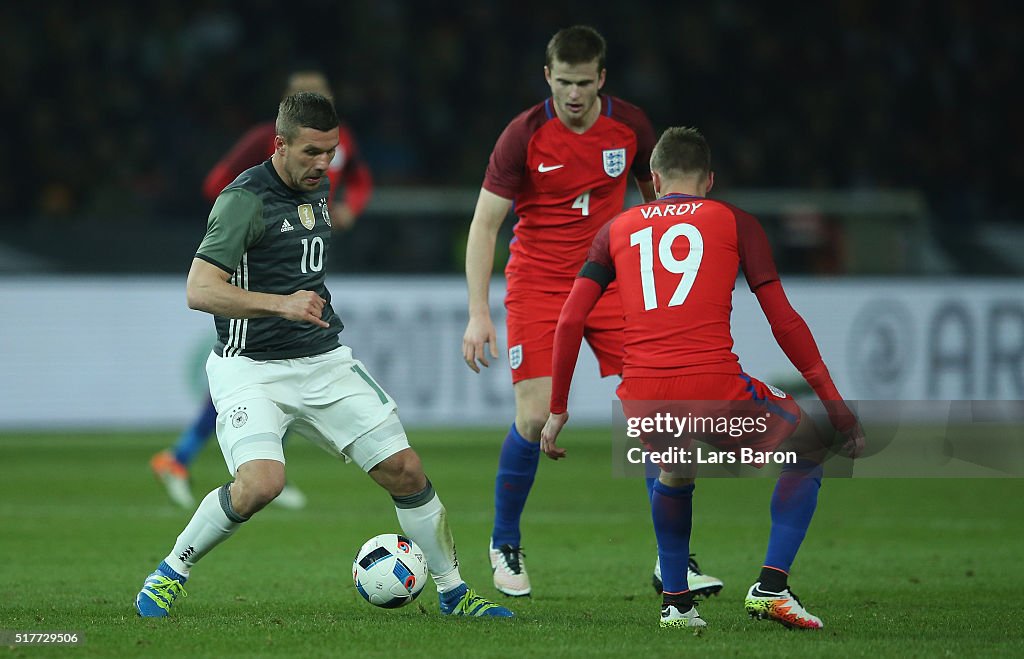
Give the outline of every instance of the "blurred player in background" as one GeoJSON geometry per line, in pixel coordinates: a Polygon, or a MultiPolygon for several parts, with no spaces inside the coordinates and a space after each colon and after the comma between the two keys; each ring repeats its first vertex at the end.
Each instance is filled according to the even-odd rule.
{"type": "MultiPolygon", "coordinates": [[[[339,144],[327,172],[331,187],[329,210],[335,229],[350,229],[369,201],[373,188],[371,172],[361,157],[353,133],[343,124],[339,124],[339,144]]],[[[182,433],[174,446],[153,456],[150,462],[154,474],[164,485],[171,500],[183,508],[190,509],[195,505],[190,485],[189,466],[213,435],[217,412],[208,396],[206,402],[191,425],[182,433]]],[[[223,189],[243,171],[264,161],[274,152],[275,125],[272,120],[255,125],[249,129],[208,174],[203,185],[203,195],[212,204],[223,189]]],[[[302,91],[315,92],[333,98],[326,74],[314,68],[302,68],[290,73],[283,97],[302,91]]],[[[290,509],[299,509],[305,506],[306,496],[290,482],[275,500],[277,505],[290,509]]]]}
{"type": "MultiPolygon", "coordinates": [[[[520,114],[504,129],[491,154],[469,232],[466,255],[469,319],[463,340],[463,358],[473,371],[489,366],[487,345],[491,359],[498,356],[495,328],[491,319],[488,295],[498,229],[513,206],[518,219],[505,272],[508,352],[516,405],[515,419],[501,449],[495,488],[495,519],[489,549],[495,587],[508,596],[526,596],[532,592],[521,549],[520,521],[538,466],[540,432],[547,417],[551,386],[552,345],[558,314],[597,230],[623,209],[630,173],[646,202],[655,198],[648,164],[655,137],[649,120],[641,109],[616,97],[600,94],[605,78],[605,39],[592,27],[574,26],[557,32],[547,46],[544,73],[552,96],[520,114]]],[[[588,317],[585,335],[598,360],[602,377],[622,373],[622,307],[614,287],[588,317]]],[[[694,561],[692,578],[706,594],[719,591],[723,582],[700,572],[694,561]]],[[[661,587],[657,566],[654,586],[661,587]]]]}
{"type": "MultiPolygon", "coordinates": [[[[327,173],[331,185],[330,210],[334,229],[347,229],[351,228],[368,203],[373,191],[373,182],[370,170],[361,156],[352,132],[343,124],[339,124],[339,144],[327,173]]],[[[266,160],[274,151],[275,127],[274,121],[268,121],[251,127],[209,173],[203,183],[203,194],[212,203],[224,188],[229,184],[243,171],[266,160]]],[[[324,73],[316,69],[303,69],[291,72],[283,96],[288,96],[300,91],[316,92],[333,99],[328,79],[324,73]]]]}
{"type": "MultiPolygon", "coordinates": [[[[650,165],[659,200],[627,210],[600,229],[560,315],[555,335],[553,381],[549,418],[542,432],[542,449],[553,460],[566,456],[555,440],[565,422],[571,380],[588,315],[611,284],[618,281],[625,313],[624,377],[617,391],[627,418],[656,401],[739,401],[713,408],[727,414],[749,414],[751,409],[768,411],[765,433],[745,435],[731,450],[747,447],[767,453],[778,448],[794,451],[799,460],[783,467],[771,501],[771,529],[766,558],[758,579],[746,594],[745,607],[750,616],[772,619],[792,628],[816,629],[824,626],[819,618],[809,613],[789,588],[788,573],[813,516],[822,475],[822,463],[831,448],[792,397],[743,373],[733,349],[730,319],[737,270],[741,267],[782,349],[825,404],[834,427],[843,435],[847,452],[855,458],[863,446],[863,430],[838,393],[806,323],[791,306],[782,288],[765,232],[756,218],[731,205],[705,198],[713,183],[708,144],[695,129],[669,128],[655,146],[650,165]]],[[[691,465],[663,466],[650,503],[662,568],[664,589],[660,626],[702,628],[706,625],[697,612],[687,575],[694,483],[691,465]]],[[[716,445],[729,440],[727,436],[704,439],[716,445]]]]}
{"type": "MultiPolygon", "coordinates": [[[[279,495],[285,484],[284,434],[292,427],[334,456],[354,462],[391,495],[401,528],[423,551],[428,570],[437,585],[442,615],[511,618],[512,612],[477,595],[462,579],[445,509],[410,445],[393,401],[338,338],[344,325],[332,306],[325,280],[333,224],[328,211],[330,188],[327,172],[339,142],[338,119],[330,99],[318,93],[298,92],[280,102],[273,157],[243,172],[218,197],[209,216],[207,231],[191,265],[186,286],[189,307],[213,314],[218,340],[206,363],[211,395],[218,410],[217,435],[232,481],[207,493],[167,556],[146,579],[134,603],[140,617],[166,617],[196,563],[279,495]]],[[[273,565],[253,566],[272,577],[273,565]]]]}

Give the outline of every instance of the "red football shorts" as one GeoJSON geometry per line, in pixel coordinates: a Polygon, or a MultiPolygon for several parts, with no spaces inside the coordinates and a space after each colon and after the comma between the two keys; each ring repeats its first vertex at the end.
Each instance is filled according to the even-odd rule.
{"type": "Polygon", "coordinates": [[[796,430],[801,414],[799,406],[791,396],[744,373],[732,374],[705,373],[661,378],[639,377],[625,377],[617,390],[627,421],[639,429],[644,419],[651,419],[647,427],[657,427],[657,416],[661,414],[661,428],[641,434],[640,440],[648,450],[661,451],[671,447],[688,448],[695,439],[721,450],[738,453],[742,448],[765,454],[774,451],[796,430]],[[672,417],[670,426],[666,416],[672,417]]]}
{"type": "MultiPolygon", "coordinates": [[[[505,298],[508,353],[513,383],[534,378],[551,376],[554,334],[560,312],[568,294],[530,291],[521,286],[510,286],[505,298]]],[[[606,291],[585,321],[584,337],[596,356],[602,377],[622,373],[623,347],[623,314],[617,287],[606,291]]]]}

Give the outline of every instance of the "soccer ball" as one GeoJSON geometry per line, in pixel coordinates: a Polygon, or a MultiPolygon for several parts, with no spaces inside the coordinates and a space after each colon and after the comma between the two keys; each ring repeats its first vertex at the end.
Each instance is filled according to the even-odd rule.
{"type": "Polygon", "coordinates": [[[353,576],[355,587],[362,597],[375,606],[386,608],[398,608],[411,602],[420,594],[427,580],[427,566],[422,550],[405,536],[394,534],[381,534],[365,542],[357,553],[353,562],[353,576]]]}

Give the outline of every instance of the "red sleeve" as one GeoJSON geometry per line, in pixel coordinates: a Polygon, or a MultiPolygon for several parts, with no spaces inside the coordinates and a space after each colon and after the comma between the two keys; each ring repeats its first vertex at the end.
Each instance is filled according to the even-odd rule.
{"type": "Polygon", "coordinates": [[[756,292],[759,287],[771,281],[778,281],[779,277],[767,237],[762,226],[756,217],[737,208],[729,207],[733,210],[736,221],[737,239],[740,263],[751,291],[756,292]]]}
{"type": "Polygon", "coordinates": [[[482,187],[495,194],[506,199],[514,199],[519,192],[525,172],[528,147],[533,134],[547,119],[543,102],[519,115],[508,124],[498,139],[490,156],[482,187]]]}
{"type": "Polygon", "coordinates": [[[344,201],[349,207],[355,217],[359,216],[365,209],[372,195],[373,189],[373,183],[372,176],[368,167],[364,162],[360,161],[346,166],[342,176],[342,180],[344,184],[344,201]]]}
{"type": "Polygon", "coordinates": [[[262,162],[272,155],[275,130],[273,122],[266,122],[251,128],[210,171],[204,181],[202,190],[205,198],[212,203],[224,188],[232,182],[243,171],[262,162]]]}
{"type": "Polygon", "coordinates": [[[614,260],[611,254],[610,239],[610,230],[613,223],[618,216],[604,224],[594,237],[586,259],[589,262],[597,263],[611,271],[614,275],[615,269],[614,260]]]}
{"type": "Polygon", "coordinates": [[[343,197],[344,202],[348,205],[354,216],[358,217],[364,210],[373,192],[373,179],[369,168],[360,155],[358,147],[353,135],[346,127],[340,126],[339,141],[346,150],[347,158],[345,165],[341,173],[341,182],[344,188],[343,197]]]}
{"type": "Polygon", "coordinates": [[[805,321],[792,307],[785,294],[780,281],[776,280],[760,286],[754,291],[779,345],[793,364],[797,368],[825,406],[834,427],[840,431],[844,431],[856,424],[856,419],[842,399],[822,359],[814,339],[805,321]]]}
{"type": "Polygon", "coordinates": [[[635,105],[614,97],[608,97],[608,102],[612,104],[612,117],[629,126],[637,136],[637,152],[631,167],[631,172],[637,180],[643,182],[650,181],[652,177],[650,170],[650,158],[656,142],[656,137],[652,124],[642,109],[635,105]]]}
{"type": "Polygon", "coordinates": [[[587,317],[603,293],[603,287],[592,279],[585,277],[579,277],[575,281],[572,289],[561,311],[555,331],[552,361],[552,390],[550,402],[550,413],[559,414],[566,412],[570,386],[584,332],[584,324],[587,317]]]}

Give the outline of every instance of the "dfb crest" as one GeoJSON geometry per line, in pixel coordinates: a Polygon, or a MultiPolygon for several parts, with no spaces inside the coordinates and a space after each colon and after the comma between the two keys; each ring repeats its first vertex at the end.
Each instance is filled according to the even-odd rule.
{"type": "Polygon", "coordinates": [[[609,177],[617,177],[622,174],[626,166],[626,148],[620,148],[618,149],[609,149],[603,150],[603,164],[604,170],[609,177]]]}

